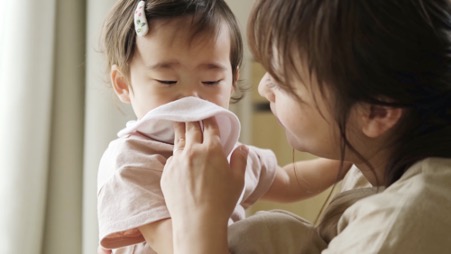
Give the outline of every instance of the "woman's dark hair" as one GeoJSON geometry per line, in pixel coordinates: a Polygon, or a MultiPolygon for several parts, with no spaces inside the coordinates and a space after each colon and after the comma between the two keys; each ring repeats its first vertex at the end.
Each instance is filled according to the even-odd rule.
{"type": "MultiPolygon", "coordinates": [[[[167,19],[192,16],[192,38],[198,35],[202,35],[210,33],[217,33],[224,22],[228,26],[231,41],[230,56],[231,67],[233,74],[233,80],[237,80],[238,69],[241,65],[243,57],[243,44],[240,30],[234,15],[224,0],[147,0],[145,7],[146,18],[149,21],[150,33],[152,32],[152,20],[161,19],[167,19]]],[[[139,2],[138,0],[118,0],[113,7],[105,21],[101,40],[103,52],[105,53],[107,60],[107,68],[109,72],[111,66],[115,64],[127,74],[129,70],[128,65],[136,49],[136,33],[134,27],[134,13],[139,2]]],[[[238,87],[238,91],[242,93],[238,97],[232,98],[232,101],[238,101],[242,97],[245,87],[238,87]]]]}
{"type": "Polygon", "coordinates": [[[302,79],[299,64],[305,63],[307,68],[317,78],[321,91],[330,91],[333,97],[331,107],[341,134],[342,143],[341,148],[343,158],[347,148],[359,154],[346,137],[346,125],[351,108],[358,103],[365,103],[405,109],[404,113],[398,124],[394,127],[392,140],[386,147],[392,151],[385,172],[385,179],[379,179],[387,186],[398,180],[409,167],[416,162],[427,157],[451,157],[451,0],[379,0],[375,1],[347,0],[257,0],[251,13],[248,28],[249,44],[254,55],[283,88],[292,91],[293,79],[302,79]]]}

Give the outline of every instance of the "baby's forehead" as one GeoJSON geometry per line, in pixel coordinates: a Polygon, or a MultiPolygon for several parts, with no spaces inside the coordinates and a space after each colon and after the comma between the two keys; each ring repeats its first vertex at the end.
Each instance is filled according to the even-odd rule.
{"type": "Polygon", "coordinates": [[[149,32],[144,36],[140,37],[136,37],[136,49],[132,60],[140,61],[146,66],[161,65],[162,62],[166,63],[170,58],[172,62],[192,67],[200,62],[204,63],[219,62],[224,65],[223,61],[227,61],[226,67],[230,67],[230,57],[232,49],[230,36],[228,30],[223,28],[226,25],[221,25],[221,29],[201,30],[194,30],[198,27],[192,25],[190,17],[183,19],[178,19],[154,20],[153,27],[149,27],[149,32]]]}
{"type": "Polygon", "coordinates": [[[162,31],[170,36],[175,37],[183,37],[188,39],[192,43],[200,43],[217,39],[217,37],[225,34],[222,32],[227,32],[227,37],[231,37],[231,33],[230,28],[227,24],[225,20],[221,19],[214,21],[209,20],[206,22],[194,16],[188,15],[190,16],[185,16],[166,18],[162,18],[154,19],[149,25],[149,33],[152,34],[158,33],[162,31]]]}

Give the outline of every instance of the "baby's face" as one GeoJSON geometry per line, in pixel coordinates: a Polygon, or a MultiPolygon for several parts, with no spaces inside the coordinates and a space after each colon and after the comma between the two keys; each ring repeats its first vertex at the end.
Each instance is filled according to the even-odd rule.
{"type": "Polygon", "coordinates": [[[233,91],[233,80],[230,59],[230,39],[229,30],[226,25],[222,26],[221,31],[217,34],[207,35],[203,34],[197,35],[192,39],[190,28],[191,18],[183,17],[167,21],[149,20],[150,29],[148,34],[143,37],[137,37],[135,53],[130,64],[130,101],[138,119],[145,115],[151,109],[186,96],[195,96],[211,102],[225,108],[229,107],[229,101],[233,91]]]}

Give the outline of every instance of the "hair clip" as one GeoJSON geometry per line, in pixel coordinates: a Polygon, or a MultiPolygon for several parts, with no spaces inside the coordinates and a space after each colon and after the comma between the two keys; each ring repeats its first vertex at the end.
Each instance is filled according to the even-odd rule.
{"type": "Polygon", "coordinates": [[[135,12],[134,16],[135,30],[138,36],[142,36],[141,37],[146,35],[148,31],[148,24],[146,19],[145,10],[145,1],[143,0],[141,0],[138,4],[136,9],[135,12]]]}

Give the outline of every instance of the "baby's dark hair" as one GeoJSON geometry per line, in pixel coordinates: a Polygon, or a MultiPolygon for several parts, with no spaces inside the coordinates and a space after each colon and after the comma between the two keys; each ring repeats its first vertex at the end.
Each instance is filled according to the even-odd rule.
{"type": "Polygon", "coordinates": [[[288,91],[293,91],[294,80],[302,80],[300,65],[304,64],[317,80],[321,91],[329,90],[332,95],[331,107],[336,123],[340,130],[342,159],[347,149],[359,154],[346,137],[346,124],[352,107],[358,103],[365,103],[405,109],[404,114],[393,130],[393,135],[387,148],[392,150],[385,173],[385,179],[379,179],[386,187],[401,177],[412,164],[427,157],[451,157],[451,0],[381,0],[373,1],[351,0],[257,0],[250,17],[248,31],[249,43],[254,55],[282,87],[288,91]]]}
{"type": "MultiPolygon", "coordinates": [[[[198,35],[211,34],[217,34],[224,21],[229,29],[230,38],[231,42],[230,55],[231,68],[233,72],[233,80],[237,80],[238,69],[241,65],[243,57],[243,44],[240,30],[234,15],[224,0],[146,0],[145,11],[147,19],[149,23],[149,33],[152,33],[152,20],[161,19],[161,20],[182,17],[192,17],[192,40],[198,35]]],[[[107,59],[107,70],[109,71],[112,65],[117,65],[125,74],[129,74],[129,63],[134,54],[136,47],[136,33],[134,27],[134,13],[139,2],[138,0],[118,0],[111,10],[105,21],[101,39],[102,49],[107,59]]],[[[237,101],[241,98],[245,88],[238,87],[238,97],[232,98],[232,101],[237,101]]],[[[235,82],[234,87],[239,86],[235,82]]]]}

